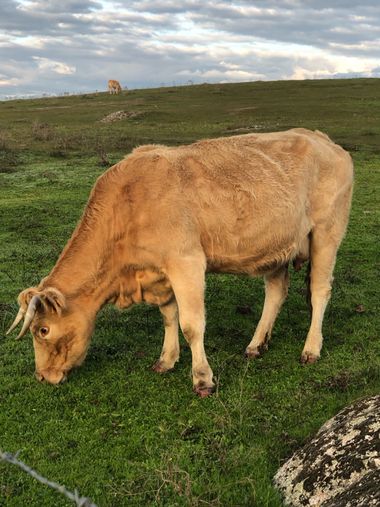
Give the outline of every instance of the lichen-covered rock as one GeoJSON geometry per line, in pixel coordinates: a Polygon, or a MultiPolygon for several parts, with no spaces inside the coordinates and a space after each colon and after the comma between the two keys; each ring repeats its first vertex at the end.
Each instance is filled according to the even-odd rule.
{"type": "Polygon", "coordinates": [[[380,468],[378,468],[365,474],[362,479],[356,482],[350,487],[323,504],[323,507],[379,507],[380,503],[380,468]]]}
{"type": "Polygon", "coordinates": [[[140,112],[132,111],[117,111],[112,113],[111,113],[106,116],[99,121],[105,123],[110,123],[128,118],[135,118],[142,115],[141,114],[140,112]]]}
{"type": "Polygon", "coordinates": [[[292,456],[277,472],[274,479],[275,485],[283,494],[285,504],[295,507],[311,506],[318,507],[365,507],[380,506],[380,395],[357,401],[344,409],[322,426],[315,438],[292,456]]]}

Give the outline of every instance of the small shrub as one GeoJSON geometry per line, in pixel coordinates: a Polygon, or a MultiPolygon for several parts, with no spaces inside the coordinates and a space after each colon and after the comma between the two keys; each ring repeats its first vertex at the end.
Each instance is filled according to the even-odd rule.
{"type": "Polygon", "coordinates": [[[49,152],[49,156],[53,157],[54,158],[65,158],[67,157],[67,153],[61,150],[57,149],[54,149],[49,152]]]}
{"type": "Polygon", "coordinates": [[[57,156],[62,157],[67,156],[69,150],[73,150],[80,145],[81,139],[74,135],[63,133],[57,133],[54,137],[53,148],[52,152],[53,156],[57,156]]]}
{"type": "Polygon", "coordinates": [[[49,170],[42,172],[42,176],[47,179],[49,183],[51,183],[57,181],[58,177],[56,173],[52,171],[47,171],[49,170]]]}
{"type": "Polygon", "coordinates": [[[133,148],[141,144],[144,144],[144,142],[141,142],[136,139],[124,134],[120,134],[118,135],[116,134],[110,142],[109,144],[113,143],[112,144],[112,147],[115,149],[124,151],[126,153],[132,151],[133,148]]]}
{"type": "Polygon", "coordinates": [[[360,151],[361,147],[360,148],[359,144],[348,142],[340,142],[339,145],[347,151],[352,152],[360,151]]]}
{"type": "Polygon", "coordinates": [[[0,131],[0,150],[7,150],[9,147],[9,137],[6,131],[0,131]]]}
{"type": "Polygon", "coordinates": [[[8,165],[3,165],[3,164],[0,160],[0,174],[10,174],[16,172],[17,170],[14,166],[8,165]]]}
{"type": "Polygon", "coordinates": [[[35,140],[44,141],[49,141],[53,139],[55,135],[55,131],[53,127],[50,125],[46,123],[42,123],[37,120],[35,120],[32,125],[32,135],[35,140]]]}
{"type": "Polygon", "coordinates": [[[16,172],[16,168],[19,162],[19,158],[17,153],[15,151],[8,149],[0,149],[0,173],[11,173],[16,172]]]}
{"type": "Polygon", "coordinates": [[[109,161],[108,156],[104,148],[102,147],[98,147],[97,152],[97,154],[99,158],[98,164],[102,167],[107,167],[111,166],[111,162],[109,161]]]}

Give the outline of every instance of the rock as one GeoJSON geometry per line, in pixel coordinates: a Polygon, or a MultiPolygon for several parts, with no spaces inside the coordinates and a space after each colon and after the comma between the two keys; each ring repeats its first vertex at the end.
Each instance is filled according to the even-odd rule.
{"type": "Polygon", "coordinates": [[[102,119],[99,121],[105,123],[110,123],[128,118],[135,118],[141,115],[141,113],[140,112],[132,111],[118,111],[111,113],[106,116],[102,119]]]}
{"type": "Polygon", "coordinates": [[[380,395],[356,401],[344,409],[323,425],[315,437],[301,449],[297,451],[277,472],[274,478],[274,483],[284,496],[284,504],[296,507],[310,506],[321,507],[371,507],[380,506],[380,395]]]}
{"type": "Polygon", "coordinates": [[[356,482],[350,487],[334,497],[323,505],[323,507],[378,507],[380,504],[380,470],[378,469],[366,473],[362,479],[356,482]]]}

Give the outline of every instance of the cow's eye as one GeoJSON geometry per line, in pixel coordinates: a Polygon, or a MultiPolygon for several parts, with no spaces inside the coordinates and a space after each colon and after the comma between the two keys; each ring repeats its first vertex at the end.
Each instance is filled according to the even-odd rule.
{"type": "Polygon", "coordinates": [[[45,326],[43,327],[41,327],[39,331],[41,337],[44,338],[46,337],[49,332],[49,327],[45,326]]]}

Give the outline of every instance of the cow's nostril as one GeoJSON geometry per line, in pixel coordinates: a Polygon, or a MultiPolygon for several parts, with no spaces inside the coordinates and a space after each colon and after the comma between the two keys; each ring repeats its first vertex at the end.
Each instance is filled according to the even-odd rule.
{"type": "Polygon", "coordinates": [[[44,380],[44,376],[40,373],[39,372],[35,372],[35,376],[38,381],[42,382],[44,380]]]}

